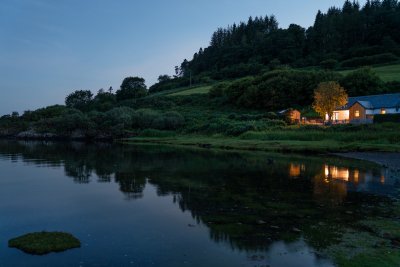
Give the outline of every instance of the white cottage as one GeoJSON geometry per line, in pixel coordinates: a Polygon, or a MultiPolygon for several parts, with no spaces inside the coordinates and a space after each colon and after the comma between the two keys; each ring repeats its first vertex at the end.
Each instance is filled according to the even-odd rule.
{"type": "Polygon", "coordinates": [[[395,94],[391,94],[377,95],[354,97],[350,97],[347,104],[345,106],[341,107],[334,111],[333,118],[333,123],[372,123],[373,121],[374,115],[381,114],[400,114],[400,92],[395,94]]]}

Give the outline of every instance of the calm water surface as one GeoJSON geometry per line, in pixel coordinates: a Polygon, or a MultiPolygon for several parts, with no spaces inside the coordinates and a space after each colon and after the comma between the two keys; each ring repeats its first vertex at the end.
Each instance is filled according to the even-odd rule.
{"type": "Polygon", "coordinates": [[[0,267],[25,266],[89,266],[257,266],[331,267],[333,263],[318,252],[333,241],[334,230],[364,217],[363,212],[388,196],[396,196],[399,187],[392,174],[369,163],[332,158],[238,152],[221,152],[158,147],[152,146],[125,147],[116,145],[91,145],[76,143],[12,142],[0,141],[0,267]],[[44,256],[32,256],[6,246],[9,239],[23,234],[42,230],[71,232],[82,241],[82,248],[44,256]]]}

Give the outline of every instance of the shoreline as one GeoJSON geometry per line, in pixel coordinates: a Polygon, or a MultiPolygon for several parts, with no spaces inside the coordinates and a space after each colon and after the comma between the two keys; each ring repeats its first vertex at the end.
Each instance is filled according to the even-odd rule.
{"type": "Polygon", "coordinates": [[[399,173],[400,169],[400,153],[398,152],[369,152],[365,151],[367,152],[357,152],[337,153],[333,153],[333,155],[348,158],[360,160],[369,161],[377,164],[381,166],[390,170],[398,171],[399,173]]]}
{"type": "Polygon", "coordinates": [[[144,143],[142,144],[151,144],[170,145],[181,146],[198,147],[206,149],[213,149],[234,150],[253,151],[276,152],[286,153],[323,154],[346,153],[366,152],[393,153],[400,153],[400,145],[388,144],[381,144],[362,142],[354,142],[350,143],[346,142],[340,142],[331,140],[317,141],[278,140],[254,140],[226,137],[189,136],[182,135],[184,136],[170,137],[135,137],[122,139],[118,142],[129,145],[144,143]]]}
{"type": "Polygon", "coordinates": [[[400,172],[400,146],[389,146],[385,144],[352,143],[336,142],[306,141],[286,141],[247,140],[238,138],[226,137],[184,136],[159,138],[155,137],[134,137],[119,139],[99,138],[87,139],[89,138],[47,137],[24,137],[24,138],[13,136],[0,136],[1,140],[26,141],[43,141],[66,142],[76,141],[87,143],[94,143],[98,142],[105,143],[118,143],[127,145],[144,144],[190,147],[204,149],[214,149],[231,151],[233,150],[244,151],[288,153],[331,155],[347,158],[372,162],[386,168],[400,172]]]}

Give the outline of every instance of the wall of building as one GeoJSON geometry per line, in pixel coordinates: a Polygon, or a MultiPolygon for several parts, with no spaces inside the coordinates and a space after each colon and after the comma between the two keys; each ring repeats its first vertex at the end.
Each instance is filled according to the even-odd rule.
{"type": "MultiPolygon", "coordinates": [[[[386,114],[400,114],[400,107],[399,109],[393,108],[386,108],[388,109],[384,109],[386,110],[386,114]]],[[[372,110],[367,110],[366,113],[368,115],[375,115],[383,113],[381,109],[374,109],[372,110]]]]}
{"type": "Polygon", "coordinates": [[[358,103],[355,103],[349,110],[349,115],[350,121],[355,120],[363,120],[367,118],[366,115],[366,111],[364,107],[358,103]],[[357,110],[359,112],[359,116],[357,118],[356,114],[357,110]]]}
{"type": "Polygon", "coordinates": [[[349,119],[349,110],[343,110],[339,111],[335,111],[334,114],[334,118],[333,118],[334,120],[343,121],[348,121],[349,119]]]}

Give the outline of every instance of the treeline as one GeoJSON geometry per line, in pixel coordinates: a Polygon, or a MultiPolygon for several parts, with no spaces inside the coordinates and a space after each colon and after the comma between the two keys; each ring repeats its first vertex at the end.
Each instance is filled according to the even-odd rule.
{"type": "Polygon", "coordinates": [[[26,111],[21,115],[16,112],[0,117],[0,136],[5,136],[25,138],[36,138],[40,139],[44,138],[87,139],[113,139],[126,136],[129,131],[133,134],[136,132],[149,129],[171,131],[182,127],[185,122],[184,117],[179,113],[175,111],[157,111],[157,107],[154,103],[148,104],[144,100],[142,104],[138,103],[139,99],[143,99],[148,93],[144,79],[139,77],[126,77],[122,83],[120,89],[114,93],[112,88],[106,91],[101,88],[95,96],[90,90],[77,90],[67,96],[65,100],[65,105],[54,105],[32,111],[26,111]],[[149,107],[155,107],[156,109],[148,108],[149,107]]]}
{"type": "Polygon", "coordinates": [[[94,110],[87,112],[59,105],[42,108],[34,111],[26,111],[20,116],[11,116],[7,115],[0,118],[0,136],[6,136],[33,139],[41,139],[45,138],[54,139],[87,139],[110,140],[128,135],[133,135],[137,132],[150,129],[170,131],[180,128],[184,125],[185,121],[183,116],[179,113],[174,111],[168,112],[162,112],[150,109],[141,109],[135,110],[128,107],[116,107],[104,112],[94,110]]]}
{"type": "Polygon", "coordinates": [[[261,75],[253,76],[240,79],[233,82],[224,82],[214,85],[210,91],[209,96],[212,98],[222,98],[238,107],[254,108],[272,111],[291,107],[302,109],[312,104],[314,95],[314,91],[320,83],[324,82],[333,81],[338,82],[341,86],[345,88],[349,96],[354,96],[378,94],[397,92],[396,84],[389,83],[385,83],[369,68],[362,68],[344,76],[337,72],[329,71],[314,71],[296,70],[290,69],[267,72],[261,75]]]}
{"type": "Polygon", "coordinates": [[[266,69],[274,69],[282,65],[296,67],[319,66],[326,69],[345,68],[351,68],[398,61],[400,54],[400,3],[396,0],[369,0],[362,8],[358,2],[351,2],[346,0],[342,8],[331,7],[325,14],[318,10],[314,25],[306,29],[293,23],[286,29],[279,28],[276,18],[272,16],[249,18],[247,22],[243,22],[224,28],[220,28],[212,35],[210,46],[195,53],[190,61],[185,59],[180,66],[176,68],[174,79],[162,80],[150,88],[152,92],[169,89],[171,84],[185,86],[189,84],[189,77],[192,76],[192,82],[199,83],[206,82],[210,79],[217,80],[242,77],[261,73],[266,69]]]}

